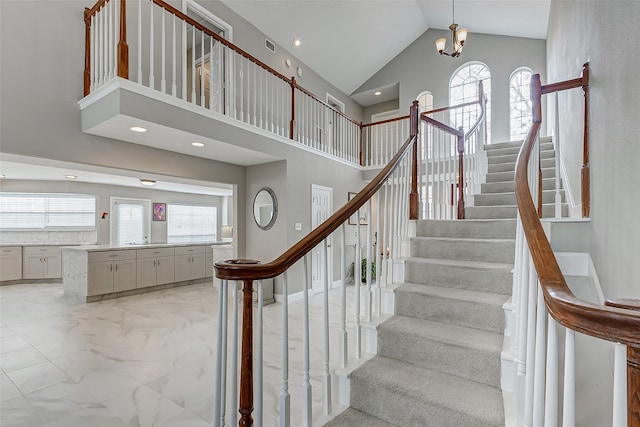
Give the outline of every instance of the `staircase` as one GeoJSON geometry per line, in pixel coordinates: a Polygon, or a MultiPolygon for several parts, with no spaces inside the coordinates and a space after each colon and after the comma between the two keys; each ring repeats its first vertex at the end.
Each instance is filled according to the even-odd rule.
{"type": "MultiPolygon", "coordinates": [[[[466,208],[464,221],[426,220],[417,222],[416,237],[411,240],[411,256],[405,263],[405,281],[395,292],[395,315],[378,327],[378,354],[351,374],[351,406],[326,426],[431,426],[435,427],[488,426],[505,426],[500,380],[500,353],[503,345],[504,317],[502,306],[510,296],[515,249],[516,207],[514,188],[514,171],[516,158],[521,143],[505,143],[491,145],[487,150],[488,166],[487,183],[482,185],[482,193],[475,196],[475,206],[466,208]]],[[[555,196],[553,146],[549,138],[541,140],[544,195],[544,214],[551,217],[554,213],[553,201],[555,196]]],[[[563,203],[562,211],[566,214],[567,206],[563,203]]]]}

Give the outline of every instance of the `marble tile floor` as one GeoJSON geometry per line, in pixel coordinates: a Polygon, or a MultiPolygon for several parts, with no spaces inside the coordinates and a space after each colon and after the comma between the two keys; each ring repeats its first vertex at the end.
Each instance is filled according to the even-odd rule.
{"type": "MultiPolygon", "coordinates": [[[[203,427],[212,425],[218,292],[210,282],[89,304],[75,304],[64,300],[61,284],[25,284],[0,287],[0,427],[64,426],[203,427]]],[[[279,397],[281,391],[282,303],[264,307],[264,426],[277,426],[279,397]]],[[[289,391],[291,395],[292,425],[299,425],[301,417],[302,365],[302,301],[289,303],[290,353],[289,391]]],[[[310,297],[311,335],[311,377],[314,418],[322,412],[322,392],[323,328],[322,294],[310,297]]],[[[340,289],[329,291],[331,334],[331,371],[338,367],[338,341],[340,289]]],[[[355,305],[353,301],[354,287],[350,285],[348,310],[349,350],[354,351],[355,305]]],[[[337,407],[337,381],[333,378],[332,402],[337,407]]]]}

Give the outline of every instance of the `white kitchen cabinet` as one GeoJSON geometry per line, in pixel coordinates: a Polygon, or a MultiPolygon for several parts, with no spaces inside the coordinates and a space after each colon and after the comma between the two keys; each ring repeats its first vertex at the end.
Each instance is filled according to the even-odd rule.
{"type": "Polygon", "coordinates": [[[60,247],[46,246],[35,246],[31,247],[24,247],[23,254],[23,279],[37,279],[58,278],[62,278],[62,255],[60,247]]]}
{"type": "Polygon", "coordinates": [[[189,280],[194,280],[204,278],[206,273],[205,263],[206,255],[206,248],[203,246],[187,246],[183,247],[175,247],[175,281],[177,282],[189,280]]]}
{"type": "Polygon", "coordinates": [[[125,250],[121,251],[115,251],[93,252],[88,254],[88,272],[87,295],[90,296],[135,289],[137,281],[136,270],[136,251],[132,250],[125,250]]]}
{"type": "Polygon", "coordinates": [[[213,258],[213,249],[211,246],[207,246],[205,250],[205,277],[211,277],[214,275],[213,258]]]}
{"type": "Polygon", "coordinates": [[[175,282],[175,273],[174,248],[156,248],[152,249],[143,249],[137,250],[137,288],[147,287],[175,282]]]}
{"type": "Polygon", "coordinates": [[[17,280],[22,278],[22,247],[17,246],[15,247],[4,247],[0,248],[0,281],[17,280]]]}

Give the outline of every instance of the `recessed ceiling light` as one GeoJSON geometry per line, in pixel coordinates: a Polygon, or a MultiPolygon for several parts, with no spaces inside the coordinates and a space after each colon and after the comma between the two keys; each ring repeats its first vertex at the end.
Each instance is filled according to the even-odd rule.
{"type": "Polygon", "coordinates": [[[130,130],[136,132],[143,133],[147,131],[147,129],[142,127],[136,126],[132,127],[131,126],[130,130]]]}
{"type": "Polygon", "coordinates": [[[76,175],[72,175],[68,174],[69,175],[65,175],[65,178],[69,180],[73,180],[77,179],[77,176],[76,175]]]}
{"type": "Polygon", "coordinates": [[[293,39],[293,42],[294,46],[298,47],[299,46],[303,43],[302,42],[301,38],[297,37],[293,39]]]}
{"type": "Polygon", "coordinates": [[[205,144],[200,142],[192,142],[192,144],[191,145],[195,147],[204,147],[205,144]]]}
{"type": "Polygon", "coordinates": [[[380,96],[381,94],[381,92],[379,91],[377,91],[373,94],[376,96],[380,96]]]}
{"type": "Polygon", "coordinates": [[[5,175],[4,174],[0,174],[0,179],[4,179],[5,177],[5,175]]]}
{"type": "Polygon", "coordinates": [[[152,186],[156,184],[156,182],[155,180],[147,179],[140,179],[140,183],[143,185],[148,186],[152,186]]]}

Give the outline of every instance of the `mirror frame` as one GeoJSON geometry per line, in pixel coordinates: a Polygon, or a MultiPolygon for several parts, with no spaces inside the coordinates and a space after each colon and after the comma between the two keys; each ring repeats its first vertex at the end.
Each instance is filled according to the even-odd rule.
{"type": "Polygon", "coordinates": [[[252,214],[255,222],[258,227],[262,230],[268,230],[272,228],[276,221],[278,212],[278,208],[277,199],[274,191],[269,187],[264,187],[257,191],[253,201],[252,208],[252,214]],[[256,201],[258,196],[262,191],[266,191],[271,197],[273,205],[273,214],[269,223],[264,226],[260,225],[256,217],[255,212],[256,201]]]}

